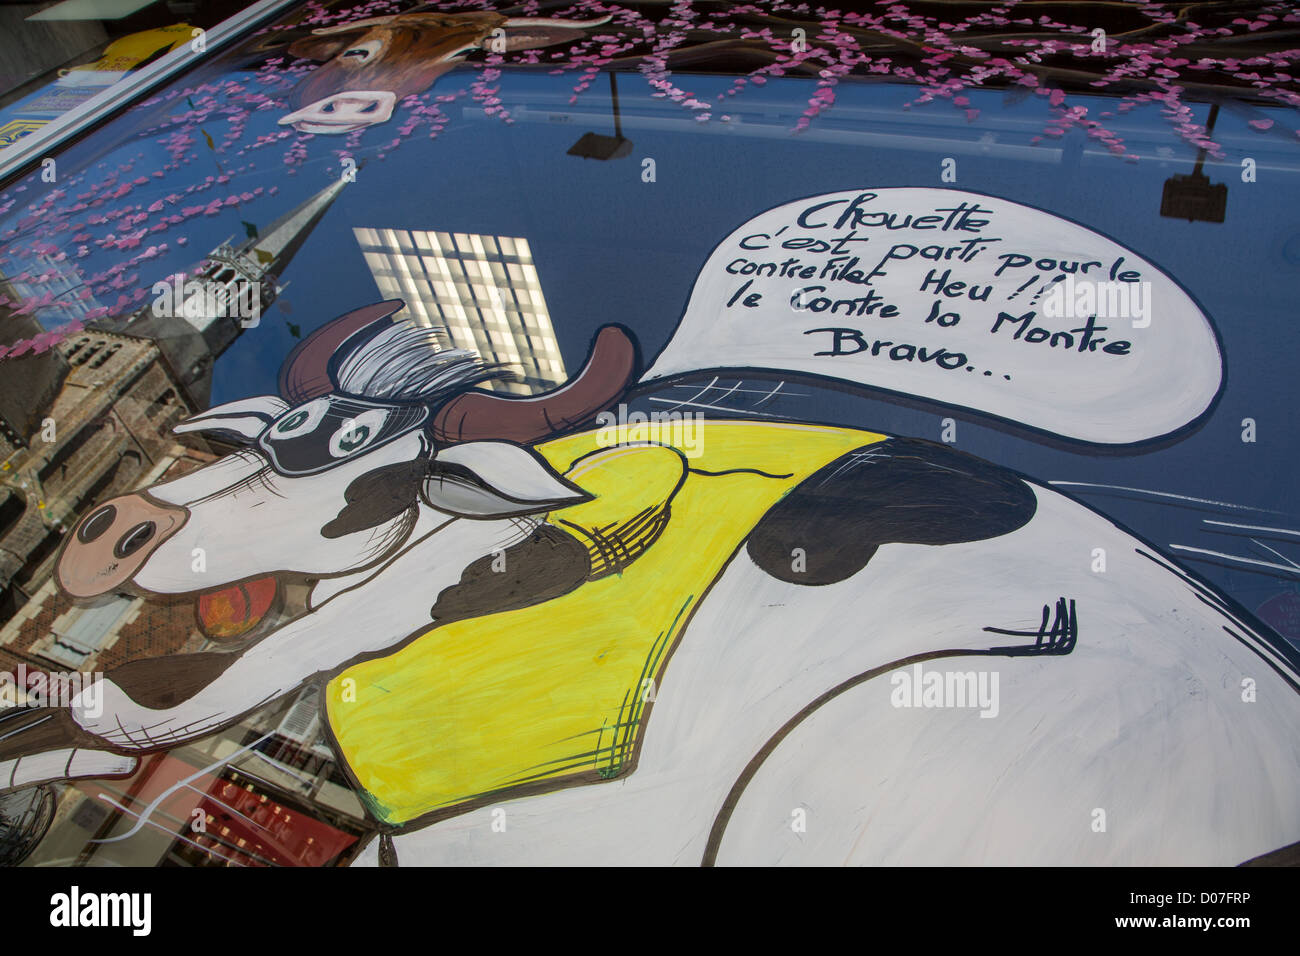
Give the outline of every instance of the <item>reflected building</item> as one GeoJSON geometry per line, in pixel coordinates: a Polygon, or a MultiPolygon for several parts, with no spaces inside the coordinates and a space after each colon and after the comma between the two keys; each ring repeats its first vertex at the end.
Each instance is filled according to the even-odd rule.
{"type": "MultiPolygon", "coordinates": [[[[6,458],[18,449],[27,447],[27,441],[32,432],[38,430],[44,413],[58,394],[69,371],[68,363],[59,350],[47,346],[40,351],[30,345],[26,350],[3,356],[4,369],[0,379],[0,458],[6,458]]],[[[46,331],[36,318],[0,308],[0,346],[13,347],[20,341],[33,342],[46,331]]],[[[0,277],[0,295],[9,294],[13,299],[12,286],[0,277]]]]}
{"type": "Polygon", "coordinates": [[[496,390],[526,395],[552,388],[568,379],[528,242],[525,238],[433,231],[358,227],[353,232],[383,298],[404,298],[408,307],[398,316],[408,316],[423,326],[446,328],[452,346],[473,350],[487,361],[507,365],[520,377],[516,382],[494,383],[496,390]]]}
{"type": "MultiPolygon", "coordinates": [[[[193,616],[174,606],[147,607],[137,598],[114,596],[93,606],[79,607],[55,589],[52,571],[63,537],[93,503],[186,472],[215,458],[198,440],[182,445],[170,432],[172,425],[194,412],[155,343],[123,334],[89,330],[64,340],[50,352],[65,369],[53,399],[35,406],[20,435],[0,435],[0,612],[0,664],[12,656],[41,666],[76,669],[100,667],[154,653],[170,653],[195,644],[198,636],[193,616]]],[[[21,371],[45,356],[24,356],[5,360],[6,372],[21,371]]]]}

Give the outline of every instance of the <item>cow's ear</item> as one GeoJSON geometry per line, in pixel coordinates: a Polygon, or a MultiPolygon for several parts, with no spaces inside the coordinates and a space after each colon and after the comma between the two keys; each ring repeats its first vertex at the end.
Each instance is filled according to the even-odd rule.
{"type": "Polygon", "coordinates": [[[611,13],[597,19],[582,21],[567,21],[559,19],[525,17],[508,19],[503,26],[505,34],[505,46],[507,51],[538,48],[578,40],[587,36],[586,30],[609,23],[614,18],[611,13]]]}
{"type": "Polygon", "coordinates": [[[540,48],[582,39],[587,35],[582,29],[552,26],[523,25],[515,27],[508,24],[504,27],[505,37],[505,51],[513,51],[540,48]]]}
{"type": "Polygon", "coordinates": [[[185,420],[173,427],[173,432],[179,434],[196,432],[223,433],[247,440],[254,439],[290,406],[280,398],[273,396],[257,396],[220,405],[185,420]]]}
{"type": "Polygon", "coordinates": [[[429,475],[424,484],[424,498],[432,506],[442,511],[466,517],[495,518],[539,513],[589,500],[590,496],[580,488],[565,479],[539,456],[523,447],[505,442],[475,441],[451,446],[440,451],[430,462],[429,475]]]}

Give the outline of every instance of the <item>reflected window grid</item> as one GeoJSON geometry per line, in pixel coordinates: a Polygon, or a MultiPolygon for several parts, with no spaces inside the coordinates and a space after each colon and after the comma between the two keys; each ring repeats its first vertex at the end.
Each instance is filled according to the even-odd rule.
{"type": "Polygon", "coordinates": [[[509,365],[524,376],[522,383],[497,383],[497,390],[527,394],[555,386],[567,377],[529,245],[524,238],[433,231],[355,227],[354,234],[382,296],[404,298],[410,315],[419,324],[446,328],[452,345],[477,351],[485,360],[509,365]]]}

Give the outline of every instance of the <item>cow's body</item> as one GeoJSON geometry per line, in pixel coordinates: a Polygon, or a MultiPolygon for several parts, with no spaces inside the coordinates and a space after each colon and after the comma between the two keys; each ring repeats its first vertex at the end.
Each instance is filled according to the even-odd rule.
{"type": "MultiPolygon", "coordinates": [[[[1036,484],[1037,514],[1024,528],[990,540],[942,546],[891,544],[849,581],[813,588],[773,581],[743,550],[736,554],[688,629],[661,680],[635,772],[622,779],[511,800],[508,796],[394,839],[401,864],[698,864],[715,856],[718,864],[920,864],[1233,865],[1300,839],[1300,703],[1295,672],[1258,635],[1214,606],[1219,600],[1135,538],[1072,499],[1036,484]],[[891,706],[890,669],[854,685],[809,712],[810,704],[853,678],[915,654],[920,644],[932,649],[984,649],[1017,641],[981,628],[1037,630],[1043,608],[1064,596],[1075,601],[1079,632],[1074,650],[1062,655],[948,657],[922,663],[924,670],[996,670],[1000,676],[1000,710],[995,719],[982,719],[975,709],[908,709],[891,706]],[[1096,547],[1107,549],[1107,572],[1089,570],[1096,547]],[[796,833],[794,811],[806,810],[806,831],[796,833]],[[1254,701],[1242,699],[1245,679],[1256,682],[1254,701]],[[721,816],[730,796],[739,798],[728,820],[721,816]],[[774,737],[804,714],[775,745],[774,737]]],[[[377,840],[361,856],[362,863],[377,861],[377,840]]]]}
{"type": "Polygon", "coordinates": [[[1152,548],[1065,495],[945,446],[844,428],[787,422],[708,421],[689,443],[683,430],[576,429],[620,396],[637,368],[634,344],[619,328],[601,330],[585,369],[563,388],[524,400],[473,389],[490,372],[425,329],[389,320],[400,301],[357,309],[314,332],[286,359],[277,395],[212,408],[179,428],[233,433],[250,447],[188,476],[98,505],[69,536],[57,570],[60,586],[80,599],[127,588],[208,598],[253,582],[316,578],[306,614],[253,635],[244,649],[132,662],[106,675],[101,710],[80,697],[68,708],[0,714],[0,789],[133,772],[137,757],[215,732],[312,682],[321,682],[334,744],[378,829],[395,838],[403,862],[1237,863],[1300,840],[1300,676],[1295,649],[1152,548]],[[930,673],[971,672],[997,695],[979,704],[898,692],[917,666],[930,673]]]}

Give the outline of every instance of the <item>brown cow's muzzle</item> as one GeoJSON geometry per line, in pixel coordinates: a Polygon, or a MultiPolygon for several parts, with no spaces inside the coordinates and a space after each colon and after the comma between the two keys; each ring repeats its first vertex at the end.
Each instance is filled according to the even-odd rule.
{"type": "Polygon", "coordinates": [[[392,116],[397,99],[395,92],[383,90],[374,91],[359,90],[340,92],[317,101],[283,117],[277,122],[281,125],[291,125],[300,132],[319,134],[334,134],[347,133],[386,121],[392,116]]]}
{"type": "Polygon", "coordinates": [[[77,598],[90,598],[118,589],[130,581],[156,549],[183,525],[188,516],[186,508],[157,503],[137,493],[112,499],[98,506],[80,523],[65,545],[56,568],[57,583],[70,595],[77,598]]]}

